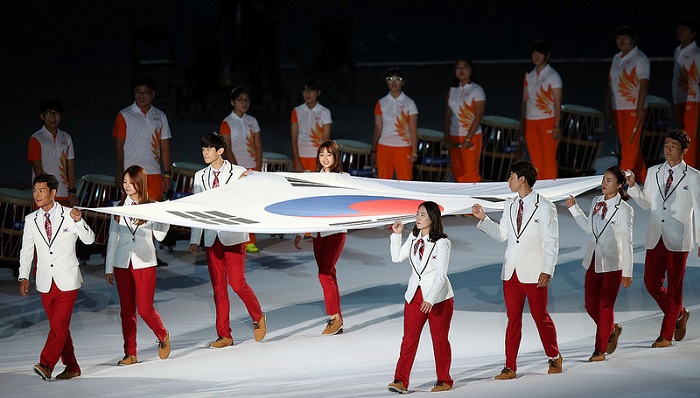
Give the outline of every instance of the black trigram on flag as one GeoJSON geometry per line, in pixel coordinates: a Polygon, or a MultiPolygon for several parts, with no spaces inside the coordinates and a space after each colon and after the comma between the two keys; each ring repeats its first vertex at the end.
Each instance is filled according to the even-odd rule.
{"type": "Polygon", "coordinates": [[[202,223],[213,225],[231,225],[254,224],[260,223],[257,221],[251,220],[226,213],[218,211],[206,211],[202,212],[198,211],[189,211],[185,212],[177,211],[168,211],[168,213],[184,218],[202,223]]]}

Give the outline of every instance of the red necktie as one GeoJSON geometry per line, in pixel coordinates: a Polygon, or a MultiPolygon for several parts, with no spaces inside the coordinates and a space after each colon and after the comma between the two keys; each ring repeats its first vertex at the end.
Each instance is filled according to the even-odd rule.
{"type": "Polygon", "coordinates": [[[419,260],[422,261],[422,257],[424,252],[424,246],[425,246],[424,242],[422,238],[421,238],[415,243],[414,248],[414,256],[417,252],[419,256],[419,260]]]}
{"type": "Polygon", "coordinates": [[[669,169],[669,175],[667,179],[665,187],[665,191],[664,196],[668,195],[668,193],[673,181],[673,170],[671,169],[669,169]]]}
{"type": "Polygon", "coordinates": [[[599,201],[594,207],[593,214],[597,214],[600,210],[601,214],[601,219],[604,219],[607,212],[607,205],[605,201],[599,201]]]}
{"type": "Polygon", "coordinates": [[[214,179],[212,185],[213,188],[215,188],[219,187],[219,181],[218,177],[220,173],[220,171],[214,171],[214,179]]]}
{"type": "Polygon", "coordinates": [[[45,213],[45,228],[48,240],[49,241],[51,241],[52,235],[52,226],[49,213],[45,213]]]}
{"type": "Polygon", "coordinates": [[[516,221],[517,228],[517,232],[520,233],[522,223],[523,213],[523,201],[521,198],[519,201],[519,206],[516,221]]]}

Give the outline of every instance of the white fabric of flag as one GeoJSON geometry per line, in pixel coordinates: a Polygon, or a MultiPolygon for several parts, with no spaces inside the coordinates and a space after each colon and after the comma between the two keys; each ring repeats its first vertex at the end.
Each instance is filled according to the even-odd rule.
{"type": "MultiPolygon", "coordinates": [[[[89,210],[182,226],[227,231],[258,233],[293,233],[318,232],[369,228],[387,225],[398,219],[407,222],[414,221],[418,205],[424,201],[434,201],[442,208],[442,215],[470,214],[472,205],[479,203],[487,212],[501,210],[505,200],[516,195],[509,188],[507,182],[463,183],[445,183],[372,179],[334,173],[268,173],[250,172],[247,176],[226,185],[176,200],[133,206],[102,207],[89,210]]],[[[600,185],[603,176],[582,177],[537,181],[534,187],[538,192],[554,202],[565,199],[570,195],[576,196],[600,185]]]]}

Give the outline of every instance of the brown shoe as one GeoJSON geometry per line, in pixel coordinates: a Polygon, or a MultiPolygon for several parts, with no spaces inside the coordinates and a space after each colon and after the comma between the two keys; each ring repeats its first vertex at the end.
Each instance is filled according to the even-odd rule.
{"type": "Polygon", "coordinates": [[[322,335],[334,335],[343,333],[343,323],[342,318],[337,318],[339,319],[332,319],[328,320],[327,325],[323,332],[322,331],[322,335]]]}
{"type": "Polygon", "coordinates": [[[254,334],[254,338],[256,342],[259,342],[263,340],[266,334],[266,316],[264,313],[262,317],[258,322],[253,321],[255,322],[252,323],[254,334]]]}
{"type": "Polygon", "coordinates": [[[164,340],[161,340],[157,341],[158,345],[158,351],[160,359],[166,359],[170,356],[171,346],[169,337],[169,333],[166,333],[166,336],[164,340]]]}
{"type": "Polygon", "coordinates": [[[125,366],[132,365],[137,363],[137,357],[132,355],[125,355],[123,359],[117,362],[118,367],[119,366],[125,366]]]}
{"type": "Polygon", "coordinates": [[[672,346],[672,342],[662,337],[658,337],[655,342],[650,346],[653,348],[664,348],[672,346]]]}
{"type": "Polygon", "coordinates": [[[401,380],[397,380],[387,386],[389,391],[403,394],[407,394],[408,392],[407,388],[406,387],[401,380]]]}
{"type": "Polygon", "coordinates": [[[228,347],[233,345],[233,342],[232,338],[224,337],[223,336],[219,336],[216,341],[210,343],[208,347],[213,349],[220,348],[228,347]]]}
{"type": "Polygon", "coordinates": [[[596,351],[594,351],[592,355],[589,359],[589,362],[594,362],[605,361],[606,357],[606,354],[602,352],[596,351]]]}
{"type": "Polygon", "coordinates": [[[40,376],[43,380],[48,381],[50,381],[51,377],[52,370],[46,365],[42,364],[39,363],[34,366],[34,370],[36,374],[40,376]]]}
{"type": "Polygon", "coordinates": [[[617,324],[614,324],[614,327],[609,339],[606,349],[606,354],[611,354],[616,350],[618,342],[619,336],[621,335],[622,329],[621,325],[617,324]]]}
{"type": "Polygon", "coordinates": [[[55,379],[64,380],[72,379],[80,376],[82,372],[78,372],[65,370],[64,371],[55,377],[55,379]]]}
{"type": "Polygon", "coordinates": [[[674,333],[674,339],[677,341],[682,341],[685,336],[686,332],[686,328],[689,317],[689,311],[686,307],[682,309],[681,317],[678,319],[674,333]]]}
{"type": "Polygon", "coordinates": [[[504,367],[499,375],[495,376],[494,379],[499,380],[507,380],[516,378],[516,372],[507,367],[504,367]]]}
{"type": "Polygon", "coordinates": [[[562,367],[563,359],[560,353],[556,359],[549,359],[549,367],[548,374],[557,374],[562,373],[562,367]]]}
{"type": "Polygon", "coordinates": [[[440,381],[439,380],[431,390],[431,392],[439,392],[448,391],[452,389],[452,386],[446,383],[440,381]]]}

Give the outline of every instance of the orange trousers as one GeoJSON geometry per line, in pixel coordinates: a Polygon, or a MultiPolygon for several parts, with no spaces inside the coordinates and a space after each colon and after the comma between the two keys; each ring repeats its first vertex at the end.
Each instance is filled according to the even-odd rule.
{"type": "Polygon", "coordinates": [[[635,180],[641,182],[645,181],[647,171],[643,155],[640,146],[640,140],[644,126],[639,126],[633,138],[632,137],[635,127],[638,121],[636,110],[615,110],[616,127],[621,147],[621,160],[619,166],[622,170],[632,170],[635,175],[635,180]]]}
{"type": "Polygon", "coordinates": [[[700,151],[697,150],[698,128],[698,120],[700,116],[700,103],[694,102],[678,103],[674,105],[677,122],[680,128],[686,132],[691,140],[688,151],[683,159],[689,166],[697,168],[700,164],[700,151]]]}
{"type": "Polygon", "coordinates": [[[300,160],[303,167],[306,171],[317,171],[317,160],[315,157],[311,158],[304,157],[300,157],[300,160]]]}
{"type": "MultiPolygon", "coordinates": [[[[480,167],[480,160],[483,144],[483,134],[477,134],[472,137],[471,141],[474,146],[473,148],[451,148],[450,153],[451,167],[454,178],[456,182],[481,182],[480,167]]],[[[464,137],[450,136],[451,143],[459,144],[463,142],[464,137]]]]}
{"type": "Polygon", "coordinates": [[[552,137],[554,125],[554,118],[531,120],[525,119],[525,128],[524,137],[531,162],[538,172],[537,179],[554,179],[558,177],[557,148],[559,140],[554,140],[552,137]]]}
{"type": "Polygon", "coordinates": [[[377,149],[376,162],[378,178],[383,179],[393,179],[396,172],[396,179],[409,181],[413,179],[413,163],[409,161],[411,150],[411,146],[395,147],[378,144],[377,149]]]}

